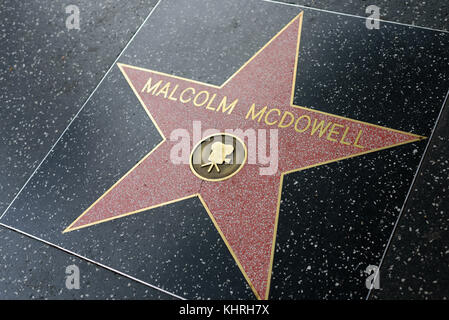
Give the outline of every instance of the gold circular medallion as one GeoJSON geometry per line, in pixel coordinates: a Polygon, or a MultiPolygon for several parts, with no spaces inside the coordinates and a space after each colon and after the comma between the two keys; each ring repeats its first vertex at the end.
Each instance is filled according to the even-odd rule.
{"type": "Polygon", "coordinates": [[[219,181],[227,179],[238,173],[242,168],[247,159],[247,150],[243,141],[239,138],[233,135],[226,133],[218,133],[206,137],[195,146],[190,156],[190,167],[193,173],[198,177],[204,180],[211,181],[219,181]]]}

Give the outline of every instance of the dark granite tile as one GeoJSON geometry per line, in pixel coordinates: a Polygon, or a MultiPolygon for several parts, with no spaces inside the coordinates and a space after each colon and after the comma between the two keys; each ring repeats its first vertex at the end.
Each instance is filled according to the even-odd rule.
{"type": "Polygon", "coordinates": [[[380,290],[372,290],[371,299],[449,299],[449,277],[448,273],[449,259],[449,219],[447,215],[449,206],[449,199],[447,195],[449,188],[449,180],[448,176],[449,166],[448,153],[449,129],[448,125],[449,115],[449,107],[446,105],[424,161],[410,195],[403,214],[397,228],[380,270],[380,290]]]}
{"type": "Polygon", "coordinates": [[[1,1],[0,8],[0,117],[2,125],[0,127],[0,211],[3,212],[76,113],[150,11],[156,2],[136,0],[126,2],[126,10],[121,1],[42,1],[8,1],[1,1]],[[65,20],[69,16],[64,9],[70,4],[76,4],[80,10],[80,30],[66,28],[65,20]]]}
{"type": "Polygon", "coordinates": [[[302,9],[260,1],[210,1],[200,4],[196,1],[170,1],[162,1],[155,13],[148,21],[121,57],[120,62],[125,63],[211,84],[221,85],[265,44],[299,13],[302,9]]]}
{"type": "Polygon", "coordinates": [[[172,296],[112,272],[50,246],[0,226],[0,269],[0,299],[114,299],[175,299],[172,296]],[[79,289],[67,289],[66,284],[66,268],[72,265],[78,266],[80,274],[79,289]]]}
{"type": "Polygon", "coordinates": [[[277,237],[273,274],[271,295],[271,299],[364,299],[368,291],[364,284],[367,276],[364,272],[368,265],[378,265],[411,182],[426,143],[422,141],[388,150],[354,158],[292,174],[285,177],[277,237]]]}
{"type": "Polygon", "coordinates": [[[380,9],[381,19],[391,21],[441,30],[449,31],[449,4],[438,0],[423,1],[381,0],[369,0],[371,1],[359,0],[340,1],[332,0],[279,0],[278,2],[301,5],[325,10],[329,10],[339,12],[366,17],[366,8],[371,5],[377,5],[380,9]]]}
{"type": "Polygon", "coordinates": [[[305,31],[301,39],[301,48],[299,58],[295,97],[296,104],[327,112],[426,136],[430,134],[445,97],[449,84],[447,49],[449,45],[449,33],[444,33],[386,23],[380,30],[371,30],[366,28],[362,19],[346,17],[307,9],[303,26],[305,31]]]}

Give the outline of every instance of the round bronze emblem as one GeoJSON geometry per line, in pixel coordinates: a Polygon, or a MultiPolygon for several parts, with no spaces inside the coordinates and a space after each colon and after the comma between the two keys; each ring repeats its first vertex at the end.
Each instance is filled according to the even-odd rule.
{"type": "Polygon", "coordinates": [[[227,179],[238,173],[242,168],[247,158],[247,150],[245,145],[241,139],[233,135],[226,133],[217,133],[209,136],[200,141],[194,148],[190,156],[190,167],[193,173],[198,177],[204,180],[211,181],[219,181],[227,179]]]}

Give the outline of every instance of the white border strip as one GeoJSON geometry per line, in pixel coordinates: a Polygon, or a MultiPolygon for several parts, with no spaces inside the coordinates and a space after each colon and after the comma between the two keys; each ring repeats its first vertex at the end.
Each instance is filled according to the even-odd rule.
{"type": "MultiPolygon", "coordinates": [[[[260,0],[263,1],[277,4],[284,5],[298,7],[305,9],[313,10],[318,11],[336,14],[345,16],[358,18],[366,20],[368,17],[361,16],[345,13],[334,11],[305,6],[303,5],[287,3],[270,0],[260,0]]],[[[437,29],[426,27],[416,25],[412,25],[404,23],[397,22],[379,19],[374,19],[370,18],[370,20],[399,25],[416,28],[445,33],[449,33],[449,31],[437,29]]]]}
{"type": "Polygon", "coordinates": [[[0,222],[0,226],[2,226],[8,229],[19,233],[33,239],[44,243],[49,246],[56,248],[81,259],[108,270],[135,281],[139,283],[147,286],[171,296],[181,300],[186,300],[186,299],[175,294],[167,291],[154,285],[148,283],[131,276],[127,274],[100,263],[78,254],[74,252],[42,239],[20,230],[13,227],[0,222]]]}
{"type": "MultiPolygon", "coordinates": [[[[399,214],[394,225],[390,236],[378,266],[376,277],[380,276],[380,271],[385,258],[386,254],[389,249],[400,220],[403,214],[410,196],[415,185],[416,180],[421,170],[423,163],[433,139],[434,134],[439,124],[441,116],[445,107],[447,102],[449,105],[449,90],[448,90],[442,106],[427,144],[420,161],[417,169],[414,176],[403,204],[399,214]]],[[[365,300],[369,300],[373,287],[371,286],[365,300]]]]}
{"type": "Polygon", "coordinates": [[[0,217],[0,221],[18,197],[38,170],[43,163],[47,158],[72,124],[79,115],[93,95],[107,76],[123,53],[127,48],[144,25],[161,1],[159,0],[152,9],[148,15],[132,37],[123,49],[110,67],[97,85],[88,97],[87,99],[78,111],[73,117],[72,119],[56,141],[41,161],[35,169],[22,187],[13,199],[5,210],[0,217]]]}

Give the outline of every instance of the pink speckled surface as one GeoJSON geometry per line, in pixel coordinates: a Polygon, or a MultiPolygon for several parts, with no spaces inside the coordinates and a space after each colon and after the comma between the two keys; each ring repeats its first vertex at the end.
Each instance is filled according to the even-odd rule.
{"type": "MultiPolygon", "coordinates": [[[[302,16],[298,17],[228,82],[221,88],[214,87],[123,65],[122,70],[161,130],[167,139],[139,165],[71,225],[69,229],[75,229],[196,194],[200,194],[217,223],[225,239],[259,298],[268,298],[271,257],[278,205],[279,188],[283,172],[321,164],[417,140],[417,136],[330,115],[307,109],[299,109],[291,106],[292,85],[294,80],[298,33],[302,16]],[[200,121],[203,129],[215,128],[221,131],[228,129],[274,129],[278,127],[244,118],[253,102],[259,108],[265,106],[291,112],[296,117],[307,115],[313,119],[328,121],[350,127],[346,141],[353,141],[359,130],[364,130],[360,142],[364,149],[327,140],[309,132],[296,132],[293,127],[279,128],[279,166],[276,174],[264,176],[259,174],[259,168],[267,165],[246,163],[241,171],[230,179],[218,182],[203,181],[194,175],[187,164],[173,164],[170,160],[170,151],[175,142],[169,142],[170,132],[181,127],[192,133],[192,121],[200,121]],[[159,80],[170,81],[173,86],[178,84],[180,88],[194,87],[197,91],[206,90],[218,96],[227,96],[229,100],[240,99],[231,115],[171,100],[140,91],[150,76],[155,82],[159,80]]],[[[297,69],[300,76],[301,65],[297,69]]]]}

